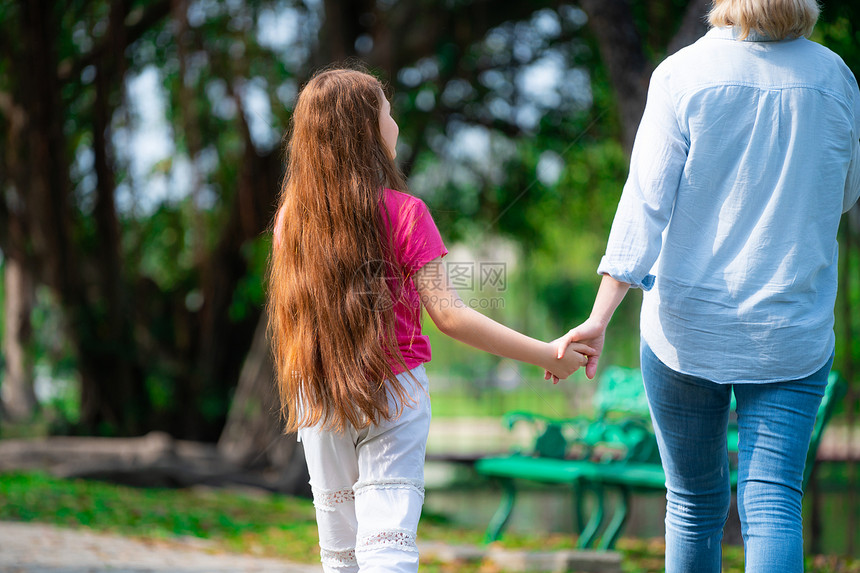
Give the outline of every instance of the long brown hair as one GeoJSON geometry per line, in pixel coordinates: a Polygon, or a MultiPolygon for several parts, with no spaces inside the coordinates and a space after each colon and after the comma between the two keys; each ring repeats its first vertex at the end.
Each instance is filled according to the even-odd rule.
{"type": "Polygon", "coordinates": [[[275,244],[269,269],[268,314],[282,411],[288,432],[321,423],[327,428],[342,432],[347,423],[359,429],[398,416],[409,395],[394,374],[391,359],[406,369],[394,335],[394,304],[397,293],[388,280],[399,271],[384,224],[385,211],[382,193],[385,187],[406,191],[404,179],[384,145],[378,122],[384,88],[377,79],[359,70],[333,69],[316,74],[301,91],[291,119],[291,134],[286,151],[287,171],[282,184],[275,244]],[[389,411],[389,396],[397,397],[395,411],[389,411]]]}

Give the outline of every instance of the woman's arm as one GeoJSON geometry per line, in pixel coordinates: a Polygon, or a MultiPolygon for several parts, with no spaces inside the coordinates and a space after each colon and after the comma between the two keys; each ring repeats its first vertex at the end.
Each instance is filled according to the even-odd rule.
{"type": "Polygon", "coordinates": [[[668,80],[672,68],[664,61],[653,74],[649,85],[647,103],[637,132],[631,157],[630,171],[612,225],[605,254],[597,269],[603,276],[590,318],[555,341],[560,358],[570,342],[584,342],[596,348],[597,352],[589,357],[585,372],[588,378],[595,377],[598,361],[604,345],[606,327],[611,317],[631,286],[649,290],[656,279],[650,272],[662,249],[662,234],[672,215],[679,186],[689,152],[687,137],[681,130],[668,80]]]}
{"type": "Polygon", "coordinates": [[[605,338],[605,331],[612,316],[630,288],[630,284],[618,281],[606,273],[602,279],[590,317],[582,324],[571,330],[567,334],[556,341],[557,355],[560,359],[565,354],[565,350],[569,344],[576,342],[584,343],[595,349],[595,353],[589,353],[586,369],[586,376],[590,379],[594,378],[596,372],[598,361],[603,349],[605,338]]]}
{"type": "Polygon", "coordinates": [[[559,379],[565,379],[588,361],[587,354],[596,351],[585,344],[576,344],[564,356],[558,357],[555,345],[534,339],[502,325],[470,308],[461,300],[457,292],[450,284],[446,273],[438,273],[438,267],[441,263],[440,259],[435,259],[420,269],[413,278],[423,304],[434,323],[443,333],[469,345],[493,354],[536,365],[550,372],[559,379]]]}

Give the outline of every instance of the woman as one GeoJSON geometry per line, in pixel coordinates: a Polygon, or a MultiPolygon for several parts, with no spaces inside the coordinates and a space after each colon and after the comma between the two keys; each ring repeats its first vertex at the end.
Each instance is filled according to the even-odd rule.
{"type": "MultiPolygon", "coordinates": [[[[738,498],[748,572],[802,572],[801,487],[804,461],[816,412],[832,365],[834,347],[833,310],[837,287],[837,229],[842,215],[860,195],[860,96],[855,78],[839,57],[808,39],[820,12],[815,0],[716,0],[708,18],[713,27],[701,40],[663,61],[651,78],[646,108],[636,137],[629,174],[598,273],[604,274],[590,319],[559,340],[559,356],[569,341],[582,341],[602,351],[607,322],[631,285],[645,290],[641,319],[641,367],[667,481],[666,571],[720,572],[722,531],[731,501],[726,434],[731,393],[735,392],[740,436],[738,498]]],[[[589,359],[586,375],[595,375],[599,353],[589,359]]]]}

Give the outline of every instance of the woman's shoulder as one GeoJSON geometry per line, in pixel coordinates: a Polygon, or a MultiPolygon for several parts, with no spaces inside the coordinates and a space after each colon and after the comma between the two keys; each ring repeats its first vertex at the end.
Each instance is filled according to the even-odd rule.
{"type": "Polygon", "coordinates": [[[805,38],[799,38],[794,44],[805,56],[804,61],[806,70],[815,81],[816,86],[850,104],[858,97],[857,81],[852,71],[838,54],[822,44],[805,38]]]}
{"type": "Polygon", "coordinates": [[[763,78],[767,82],[780,81],[821,88],[842,93],[854,92],[856,84],[854,75],[839,55],[827,47],[806,38],[789,39],[777,42],[751,42],[726,38],[724,30],[714,29],[694,43],[685,47],[664,59],[654,70],[651,79],[655,83],[664,84],[669,92],[677,96],[691,89],[713,84],[721,84],[728,80],[755,84],[755,77],[763,78]],[[778,69],[781,73],[774,75],[773,69],[778,69]]]}
{"type": "Polygon", "coordinates": [[[835,52],[826,46],[815,41],[805,38],[797,38],[796,40],[786,42],[787,45],[795,49],[798,53],[812,60],[812,65],[828,65],[840,68],[848,69],[842,58],[835,52]]]}

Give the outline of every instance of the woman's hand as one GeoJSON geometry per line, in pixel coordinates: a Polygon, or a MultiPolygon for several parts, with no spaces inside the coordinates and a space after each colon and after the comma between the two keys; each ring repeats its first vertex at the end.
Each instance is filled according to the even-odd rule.
{"type": "MultiPolygon", "coordinates": [[[[587,352],[586,375],[588,379],[593,379],[596,373],[598,362],[604,345],[606,325],[594,319],[590,318],[553,342],[557,350],[557,356],[559,360],[572,351],[578,354],[577,349],[578,343],[588,345],[592,351],[587,352]]],[[[554,383],[559,382],[554,374],[548,368],[545,373],[545,379],[553,378],[554,383]]]]}
{"type": "Polygon", "coordinates": [[[557,350],[560,338],[548,344],[552,353],[551,362],[545,368],[545,379],[552,377],[554,384],[568,377],[581,367],[586,366],[589,360],[589,355],[598,351],[596,349],[585,344],[577,343],[570,344],[566,352],[559,355],[557,350]]]}
{"type": "MultiPolygon", "coordinates": [[[[598,363],[604,344],[606,328],[614,312],[630,288],[630,284],[618,281],[606,273],[602,278],[590,317],[583,323],[555,341],[557,348],[557,355],[559,359],[563,357],[570,344],[575,342],[584,343],[592,347],[595,351],[589,352],[588,361],[586,365],[586,375],[589,379],[593,379],[596,373],[598,363]]],[[[545,379],[549,379],[552,374],[548,368],[545,373],[545,379]]]]}

